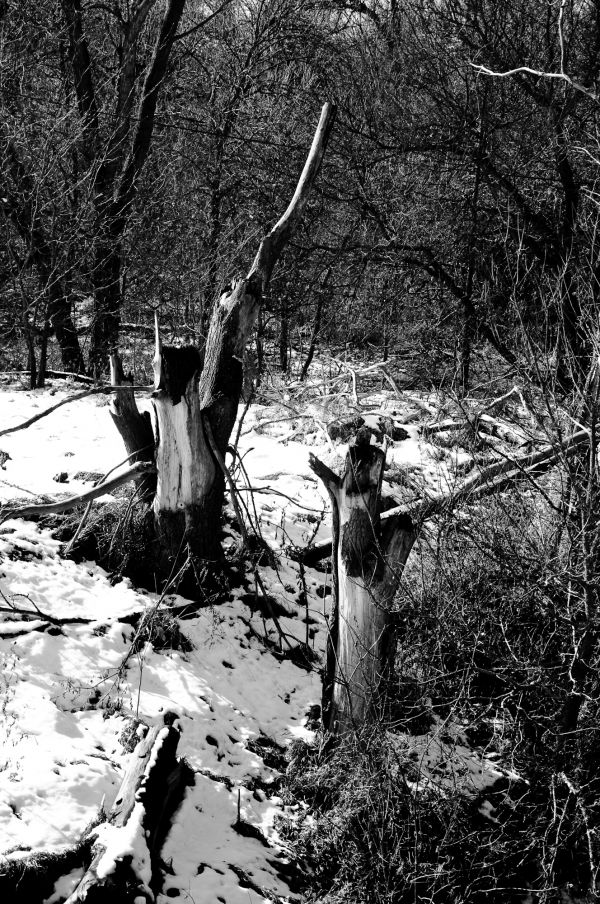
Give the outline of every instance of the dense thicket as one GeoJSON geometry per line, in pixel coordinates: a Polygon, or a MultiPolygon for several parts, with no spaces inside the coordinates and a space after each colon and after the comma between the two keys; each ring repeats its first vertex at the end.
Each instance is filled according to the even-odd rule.
{"type": "Polygon", "coordinates": [[[493,348],[504,360],[524,365],[523,351],[536,348],[539,363],[560,360],[559,377],[568,383],[569,351],[585,366],[597,296],[597,102],[564,80],[524,74],[498,79],[480,73],[478,64],[502,71],[525,65],[549,74],[562,70],[592,90],[598,75],[600,33],[597,4],[520,0],[499,4],[468,0],[354,3],[302,0],[227,3],[219,6],[146,2],[101,4],[48,0],[41,3],[4,2],[1,11],[2,196],[1,301],[5,364],[44,363],[48,336],[55,336],[66,370],[101,369],[112,345],[142,336],[155,307],[178,338],[202,338],[211,306],[231,274],[245,269],[256,236],[272,223],[299,170],[316,109],[328,97],[339,105],[338,123],[320,197],[273,285],[262,325],[281,367],[288,368],[290,348],[306,350],[312,335],[338,348],[348,343],[418,360],[423,378],[469,382],[472,355],[493,348]],[[169,10],[178,31],[155,85],[147,86],[169,10]],[[139,147],[147,98],[158,104],[144,148],[139,147]]]}

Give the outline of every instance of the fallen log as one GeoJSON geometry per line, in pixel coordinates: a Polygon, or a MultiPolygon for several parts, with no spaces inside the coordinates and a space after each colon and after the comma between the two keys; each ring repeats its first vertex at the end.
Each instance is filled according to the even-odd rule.
{"type": "Polygon", "coordinates": [[[166,713],[159,723],[151,728],[135,749],[114,803],[105,822],[93,829],[91,835],[93,843],[91,864],[77,887],[64,904],[101,904],[118,901],[122,904],[140,904],[154,901],[156,892],[160,886],[159,871],[159,853],[167,835],[173,813],[181,801],[185,787],[191,783],[191,769],[175,756],[181,730],[174,713],[166,713]]]}
{"type": "Polygon", "coordinates": [[[0,856],[0,900],[16,904],[29,904],[49,898],[56,880],[79,868],[84,876],[65,904],[116,902],[130,904],[136,901],[154,901],[156,891],[160,884],[158,856],[169,829],[173,815],[182,798],[185,787],[193,782],[193,773],[184,761],[177,760],[175,755],[180,733],[174,714],[167,712],[137,745],[112,807],[102,825],[96,820],[82,838],[69,849],[58,852],[35,852],[26,857],[0,856]],[[140,892],[140,878],[132,874],[139,863],[139,852],[146,852],[151,874],[147,887],[140,892]],[[99,871],[106,873],[95,881],[99,871]],[[123,862],[119,861],[118,851],[123,855],[123,862]]]}

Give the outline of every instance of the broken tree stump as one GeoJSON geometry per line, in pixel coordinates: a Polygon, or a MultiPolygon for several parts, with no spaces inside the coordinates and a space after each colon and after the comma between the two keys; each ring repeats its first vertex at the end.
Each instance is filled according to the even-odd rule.
{"type": "Polygon", "coordinates": [[[331,499],[333,512],[333,607],[330,617],[326,671],[323,694],[323,712],[325,728],[335,733],[344,732],[381,713],[394,672],[396,641],[394,602],[403,570],[417,534],[410,516],[400,515],[388,518],[383,526],[380,518],[382,476],[386,453],[371,441],[371,430],[360,428],[348,452],[344,472],[341,478],[312,455],[310,461],[311,467],[324,483],[331,499]]]}
{"type": "MultiPolygon", "coordinates": [[[[110,377],[111,385],[121,387],[113,396],[109,409],[113,422],[122,438],[131,462],[154,462],[154,436],[149,412],[139,412],[134,393],[132,376],[125,374],[119,355],[115,353],[110,356],[110,377]]],[[[136,481],[141,500],[147,502],[152,502],[156,489],[156,473],[148,473],[136,481]]]]}
{"type": "Polygon", "coordinates": [[[158,857],[169,829],[171,818],[182,798],[185,787],[190,784],[190,770],[184,762],[175,757],[181,730],[173,713],[166,713],[159,724],[152,727],[136,747],[114,803],[105,822],[93,829],[92,861],[81,881],[64,904],[102,904],[117,901],[121,904],[140,904],[154,901],[158,874],[158,857]]]}

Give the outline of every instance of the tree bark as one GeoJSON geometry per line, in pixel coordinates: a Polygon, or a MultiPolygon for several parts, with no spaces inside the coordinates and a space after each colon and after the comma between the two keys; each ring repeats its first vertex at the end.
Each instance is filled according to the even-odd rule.
{"type": "Polygon", "coordinates": [[[164,558],[161,571],[171,571],[188,556],[214,561],[220,558],[219,528],[224,491],[223,475],[213,458],[204,429],[199,385],[203,362],[199,351],[195,347],[174,348],[162,346],[157,329],[157,342],[155,358],[155,389],[153,400],[157,423],[156,461],[158,476],[157,488],[153,506],[157,536],[164,558]]]}
{"type": "MultiPolygon", "coordinates": [[[[132,376],[124,374],[121,360],[117,354],[112,354],[110,360],[111,384],[115,386],[124,386],[123,390],[115,393],[109,408],[112,419],[122,438],[131,462],[154,462],[154,437],[149,412],[140,413],[134,396],[132,376]]],[[[154,472],[145,475],[136,481],[142,501],[151,503],[155,496],[157,480],[154,472]]]]}
{"type": "MultiPolygon", "coordinates": [[[[122,239],[136,194],[138,181],[151,147],[158,96],[165,78],[173,44],[186,0],[168,0],[153,55],[141,92],[141,98],[131,141],[130,136],[136,77],[135,50],[143,25],[155,0],[140,0],[125,27],[122,60],[118,79],[116,112],[112,122],[109,140],[98,167],[94,183],[94,200],[96,211],[96,244],[92,277],[94,292],[94,318],[92,323],[89,368],[91,374],[98,375],[105,371],[109,354],[116,350],[119,333],[122,297],[121,280],[123,265],[122,239]]],[[[69,35],[70,55],[87,156],[90,163],[96,158],[102,145],[99,129],[99,117],[91,57],[84,30],[80,0],[61,0],[69,35]]]]}
{"type": "Polygon", "coordinates": [[[371,431],[361,427],[348,453],[344,474],[340,479],[316,458],[311,457],[311,467],[324,483],[330,496],[333,510],[333,607],[330,619],[323,701],[324,724],[332,733],[342,733],[364,723],[368,719],[383,715],[393,682],[396,641],[394,602],[404,567],[416,538],[416,529],[409,516],[397,516],[387,521],[383,530],[380,519],[381,487],[385,453],[377,446],[371,444],[371,431]]]}

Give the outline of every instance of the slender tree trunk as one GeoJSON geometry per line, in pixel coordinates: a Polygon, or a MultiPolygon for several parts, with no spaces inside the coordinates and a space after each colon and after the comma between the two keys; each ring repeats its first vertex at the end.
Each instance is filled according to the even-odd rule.
{"type": "Polygon", "coordinates": [[[396,641],[394,602],[403,570],[416,537],[416,530],[411,519],[405,516],[389,519],[382,530],[380,519],[380,497],[385,454],[379,447],[371,444],[371,431],[362,427],[349,450],[343,475],[340,479],[321,462],[311,456],[311,467],[324,483],[331,498],[333,513],[333,608],[330,616],[326,671],[323,695],[323,717],[326,728],[337,734],[361,725],[368,719],[383,715],[393,682],[396,641]]]}
{"type": "Polygon", "coordinates": [[[322,313],[324,301],[323,295],[319,293],[308,350],[299,378],[302,383],[306,378],[311,364],[314,357],[319,336],[322,313]]]}
{"type": "Polygon", "coordinates": [[[48,318],[60,349],[62,365],[65,371],[72,373],[83,373],[85,369],[84,362],[75,326],[72,318],[71,305],[67,294],[58,283],[51,286],[49,291],[50,297],[48,312],[48,318]]]}
{"type": "Polygon", "coordinates": [[[282,297],[280,311],[279,355],[279,362],[282,373],[287,373],[289,362],[288,358],[289,344],[289,319],[287,299],[282,297]]]}
{"type": "Polygon", "coordinates": [[[115,242],[101,241],[96,253],[93,276],[94,292],[94,304],[89,361],[89,373],[96,377],[105,372],[110,356],[116,352],[119,337],[121,302],[121,273],[122,259],[120,242],[115,236],[115,242]]]}

